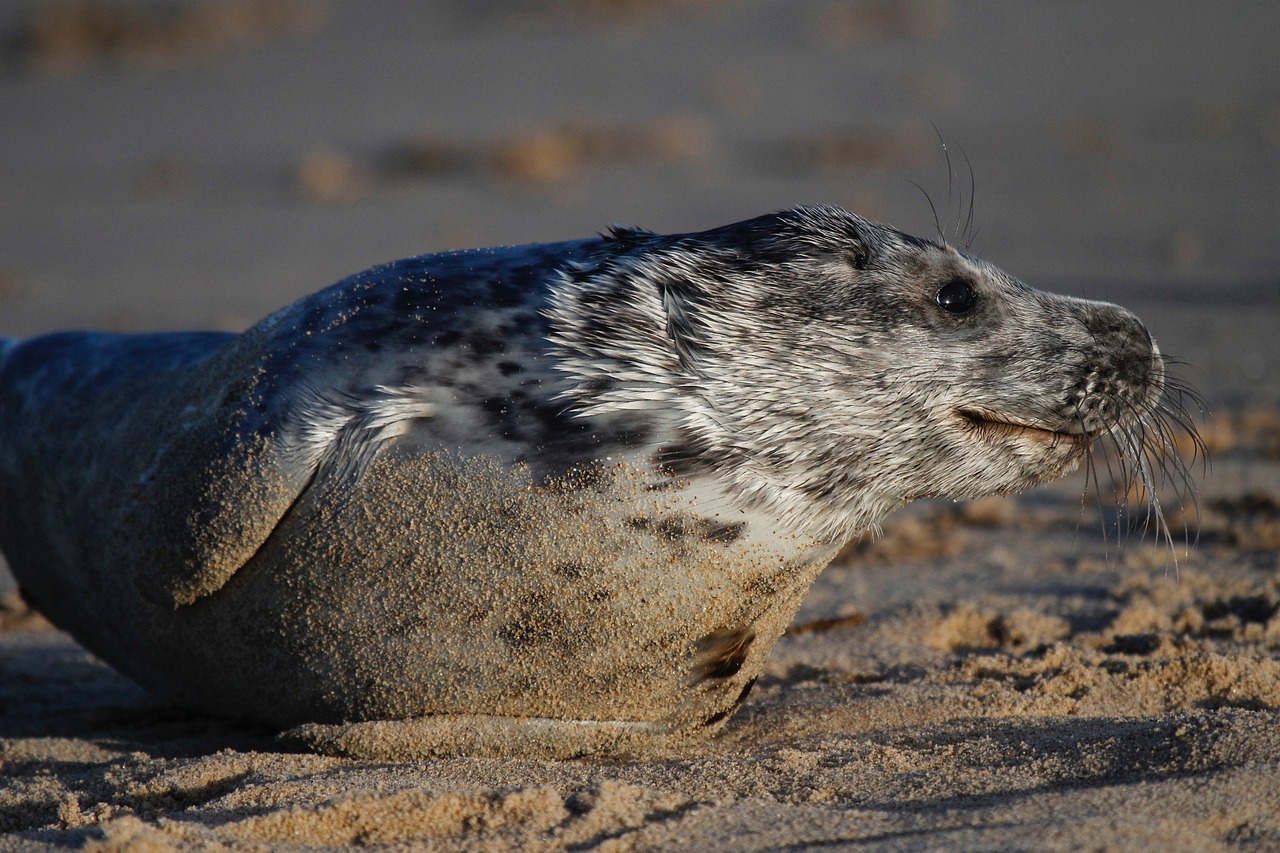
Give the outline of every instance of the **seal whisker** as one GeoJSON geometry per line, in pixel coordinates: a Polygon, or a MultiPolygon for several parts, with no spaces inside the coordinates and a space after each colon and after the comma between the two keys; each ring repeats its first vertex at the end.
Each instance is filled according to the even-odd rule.
{"type": "MultiPolygon", "coordinates": [[[[948,177],[947,186],[947,196],[945,210],[948,218],[951,214],[953,197],[956,193],[956,178],[948,147],[945,140],[936,124],[931,121],[930,123],[935,132],[943,152],[948,177]]],[[[961,218],[959,211],[963,208],[962,192],[961,197],[957,204],[954,228],[952,226],[953,238],[958,237],[961,218]]],[[[958,239],[948,240],[945,234],[946,228],[939,228],[939,237],[944,242],[959,242],[958,239]]]]}
{"type": "MultiPolygon", "coordinates": [[[[1112,469],[1110,458],[1109,445],[1104,436],[1104,440],[1090,443],[1086,451],[1085,475],[1085,483],[1081,496],[1081,512],[1087,504],[1091,481],[1094,503],[1097,508],[1101,535],[1110,560],[1110,526],[1107,520],[1107,509],[1104,503],[1104,490],[1099,472],[1098,459],[1100,454],[1108,472],[1108,483],[1113,492],[1113,503],[1118,503],[1122,498],[1116,487],[1116,477],[1112,469]]],[[[1117,545],[1122,546],[1119,524],[1119,515],[1116,520],[1117,545]]]]}
{"type": "Polygon", "coordinates": [[[908,181],[914,186],[924,195],[930,208],[935,227],[935,231],[939,240],[945,242],[945,233],[939,217],[937,209],[929,193],[919,184],[914,181],[908,181]]]}
{"type": "Polygon", "coordinates": [[[965,217],[962,235],[964,239],[964,249],[969,250],[976,238],[976,232],[971,230],[974,222],[976,189],[976,178],[971,162],[962,146],[960,150],[964,158],[969,176],[969,188],[968,209],[965,217]]]}
{"type": "MultiPolygon", "coordinates": [[[[1144,420],[1154,426],[1156,440],[1149,443],[1146,449],[1149,455],[1154,457],[1164,475],[1175,490],[1175,496],[1180,506],[1185,510],[1189,504],[1195,518],[1199,518],[1199,495],[1190,469],[1197,455],[1206,466],[1208,457],[1203,441],[1192,423],[1179,421],[1163,406],[1152,411],[1144,420]],[[1190,464],[1180,453],[1176,439],[1178,434],[1188,435],[1193,443],[1192,460],[1190,464]]],[[[1188,540],[1191,535],[1189,528],[1185,528],[1188,540]]],[[[1194,541],[1199,541],[1197,529],[1194,541]]]]}

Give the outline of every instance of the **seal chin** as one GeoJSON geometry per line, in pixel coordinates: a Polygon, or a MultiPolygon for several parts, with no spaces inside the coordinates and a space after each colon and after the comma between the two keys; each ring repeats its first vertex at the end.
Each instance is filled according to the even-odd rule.
{"type": "Polygon", "coordinates": [[[1041,446],[1066,447],[1082,453],[1094,439],[1105,433],[1106,429],[1070,431],[1057,430],[1013,417],[970,408],[959,408],[952,413],[962,429],[973,439],[990,443],[1003,443],[1009,439],[1031,442],[1041,446]]]}

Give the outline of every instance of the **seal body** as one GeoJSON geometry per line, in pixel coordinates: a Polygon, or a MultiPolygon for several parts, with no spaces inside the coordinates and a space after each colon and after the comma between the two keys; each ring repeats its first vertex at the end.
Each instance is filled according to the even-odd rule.
{"type": "Polygon", "coordinates": [[[102,658],[144,686],[196,709],[297,729],[321,747],[372,754],[502,750],[574,754],[637,738],[714,730],[740,702],[815,576],[842,546],[893,508],[920,496],[967,498],[1018,491],[1073,469],[1099,435],[1133,429],[1156,404],[1164,383],[1160,356],[1145,328],[1123,308],[1040,293],[954,248],[875,225],[836,207],[795,209],[692,235],[660,235],[620,228],[594,240],[423,256],[372,268],[275,313],[241,335],[65,333],[5,344],[0,354],[0,544],[28,600],[102,658]],[[377,739],[386,720],[410,720],[393,750],[377,739]]]}

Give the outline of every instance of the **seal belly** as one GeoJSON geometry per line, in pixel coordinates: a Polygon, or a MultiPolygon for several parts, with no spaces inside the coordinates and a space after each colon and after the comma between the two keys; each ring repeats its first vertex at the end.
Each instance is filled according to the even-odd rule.
{"type": "Polygon", "coordinates": [[[247,707],[276,724],[471,714],[657,722],[671,728],[706,723],[729,709],[761,666],[822,562],[800,569],[797,559],[759,545],[713,539],[678,492],[655,496],[639,471],[623,464],[542,484],[494,458],[418,451],[382,454],[356,483],[339,479],[313,485],[255,557],[219,591],[184,608],[182,630],[192,637],[172,666],[210,672],[210,679],[186,680],[184,701],[232,713],[247,707]]]}

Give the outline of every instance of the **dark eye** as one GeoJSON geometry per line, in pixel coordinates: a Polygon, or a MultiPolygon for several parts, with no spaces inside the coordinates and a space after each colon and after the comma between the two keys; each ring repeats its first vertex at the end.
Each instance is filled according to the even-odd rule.
{"type": "Polygon", "coordinates": [[[953,314],[963,314],[971,311],[977,301],[977,297],[971,284],[966,280],[959,278],[954,278],[947,282],[937,291],[936,300],[939,306],[944,310],[953,314]]]}

